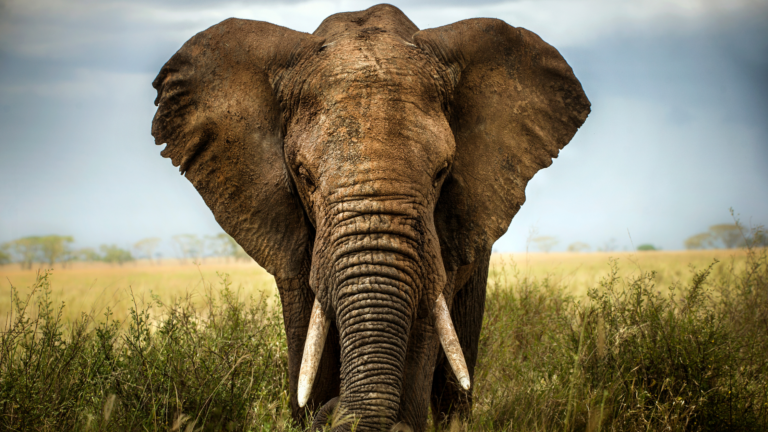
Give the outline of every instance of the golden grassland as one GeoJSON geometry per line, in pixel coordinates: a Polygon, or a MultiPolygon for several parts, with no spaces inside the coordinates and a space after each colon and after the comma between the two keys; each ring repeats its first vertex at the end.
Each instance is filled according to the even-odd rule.
{"type": "MultiPolygon", "coordinates": [[[[113,312],[113,318],[124,321],[134,300],[140,305],[153,301],[153,296],[166,304],[189,295],[194,304],[202,305],[207,291],[211,286],[220,287],[220,275],[226,274],[234,289],[239,289],[242,297],[252,296],[257,297],[263,293],[271,298],[275,292],[274,278],[255,263],[214,258],[210,258],[198,263],[169,259],[158,262],[139,261],[120,265],[112,265],[104,263],[76,263],[63,267],[57,264],[51,271],[51,296],[54,303],[65,302],[64,317],[68,319],[77,318],[83,311],[99,318],[109,307],[113,312]]],[[[11,286],[15,287],[22,298],[26,298],[38,272],[50,266],[43,266],[35,270],[21,270],[18,264],[0,266],[0,315],[5,318],[11,310],[11,286]]]]}
{"type": "Polygon", "coordinates": [[[504,286],[509,286],[507,282],[512,277],[529,277],[537,279],[549,278],[550,285],[564,287],[572,294],[585,296],[587,289],[599,286],[600,280],[609,275],[611,261],[615,260],[619,270],[618,275],[623,278],[638,276],[644,272],[655,272],[654,283],[660,287],[667,287],[675,283],[684,284],[690,283],[693,269],[701,269],[717,261],[712,270],[713,276],[718,276],[732,268],[742,269],[746,261],[747,249],[726,249],[719,250],[663,251],[621,252],[497,254],[492,255],[489,277],[492,284],[496,279],[504,286]]]}
{"type": "MultiPolygon", "coordinates": [[[[76,318],[83,312],[99,317],[109,307],[114,313],[113,318],[124,321],[134,300],[139,304],[150,302],[154,296],[165,304],[190,295],[193,303],[201,305],[208,289],[220,287],[220,275],[228,275],[234,289],[238,289],[242,297],[265,295],[274,300],[275,288],[274,278],[255,263],[214,258],[210,258],[197,263],[169,259],[156,263],[141,261],[119,265],[100,263],[77,263],[64,267],[56,265],[51,274],[52,299],[55,304],[63,301],[65,305],[64,314],[66,319],[76,318]]],[[[608,275],[610,259],[616,259],[622,276],[638,275],[642,272],[656,271],[655,283],[660,287],[690,282],[691,266],[701,269],[716,260],[721,261],[712,269],[715,275],[728,270],[731,265],[742,266],[747,252],[743,250],[727,250],[627,252],[493,254],[490,275],[491,283],[498,280],[504,286],[515,277],[549,278],[552,284],[565,287],[574,295],[584,295],[588,288],[598,286],[600,279],[608,275]]],[[[11,286],[15,287],[22,298],[27,297],[38,270],[21,270],[17,264],[0,266],[0,313],[5,319],[11,310],[11,286]]]]}
{"type": "MultiPolygon", "coordinates": [[[[580,254],[507,254],[494,256],[482,333],[479,340],[472,415],[466,424],[453,424],[450,430],[588,430],[637,431],[660,430],[768,430],[768,327],[768,249],[719,251],[580,254]],[[680,284],[674,291],[663,292],[671,284],[680,284]],[[583,294],[595,285],[600,292],[583,294]],[[689,264],[699,269],[694,278],[689,264]],[[720,263],[709,269],[716,258],[720,263]]],[[[0,430],[185,430],[198,429],[303,431],[290,421],[287,349],[280,312],[272,303],[249,303],[243,296],[274,293],[274,280],[255,264],[208,260],[197,266],[169,260],[157,265],[145,262],[121,266],[79,264],[69,268],[56,268],[50,278],[34,281],[35,273],[15,266],[0,267],[0,293],[5,299],[6,324],[2,332],[0,430]],[[30,284],[39,287],[26,316],[8,319],[11,283],[27,296],[30,284]],[[170,309],[140,305],[189,295],[190,300],[170,309]],[[58,304],[38,310],[35,304],[66,301],[67,315],[60,320],[58,304]],[[120,322],[99,320],[98,312],[111,306],[120,322]],[[222,290],[217,271],[228,273],[235,290],[222,290]],[[80,311],[95,315],[96,320],[68,321],[80,311]],[[132,294],[139,299],[138,313],[131,315],[132,294]]]]}

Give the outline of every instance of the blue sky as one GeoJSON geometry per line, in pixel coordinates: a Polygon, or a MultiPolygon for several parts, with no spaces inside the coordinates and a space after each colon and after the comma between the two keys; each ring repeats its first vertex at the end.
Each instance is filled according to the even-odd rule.
{"type": "MultiPolygon", "coordinates": [[[[650,242],[665,249],[682,249],[684,239],[714,224],[730,221],[730,206],[749,224],[768,224],[768,1],[661,0],[645,1],[590,0],[490,1],[434,1],[394,2],[422,29],[475,17],[493,17],[529,29],[560,50],[581,81],[593,105],[589,119],[551,167],[540,172],[527,186],[528,200],[494,248],[500,251],[524,251],[530,232],[557,237],[559,251],[577,240],[598,248],[613,240],[619,249],[650,242]]],[[[125,247],[144,237],[161,236],[170,252],[170,236],[183,233],[214,234],[221,231],[199,195],[154,145],[149,129],[154,112],[152,80],[164,62],[192,35],[230,16],[260,20],[311,33],[327,15],[337,12],[364,9],[376,3],[353,1],[297,1],[205,2],[201,1],[4,0],[0,7],[0,242],[27,235],[72,234],[80,247],[112,242],[125,247]]]]}

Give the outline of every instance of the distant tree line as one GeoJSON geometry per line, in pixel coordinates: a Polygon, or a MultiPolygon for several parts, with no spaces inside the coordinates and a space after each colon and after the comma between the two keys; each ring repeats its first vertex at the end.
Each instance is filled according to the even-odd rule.
{"type": "MultiPolygon", "coordinates": [[[[533,237],[530,241],[536,246],[539,251],[547,253],[551,251],[554,246],[559,242],[555,237],[549,236],[539,236],[537,237],[533,237]]],[[[592,250],[592,246],[584,242],[579,241],[569,244],[566,250],[569,252],[574,253],[590,252],[592,250]]],[[[612,238],[595,248],[597,252],[612,252],[618,250],[618,246],[615,238],[612,238]]],[[[637,251],[647,251],[660,250],[651,244],[642,244],[637,247],[637,251]]]]}
{"type": "Polygon", "coordinates": [[[38,262],[48,263],[51,266],[57,262],[68,260],[71,253],[69,245],[75,241],[71,236],[50,235],[46,236],[29,236],[14,240],[0,245],[0,263],[6,263],[14,261],[20,263],[23,268],[31,268],[33,263],[38,262]]]}
{"type": "MultiPolygon", "coordinates": [[[[768,247],[768,231],[762,226],[748,228],[740,224],[735,218],[735,223],[711,225],[707,231],[688,237],[684,242],[685,248],[690,250],[701,249],[727,249],[753,247],[768,247]]],[[[553,236],[537,236],[528,239],[541,252],[550,252],[559,241],[553,236]]],[[[567,252],[587,252],[591,250],[591,246],[583,242],[573,242],[567,248],[567,252]]],[[[611,252],[617,250],[616,239],[611,239],[595,249],[599,252],[611,252]]],[[[661,249],[648,242],[635,247],[639,251],[653,251],[661,249]]]]}
{"type": "MultiPolygon", "coordinates": [[[[31,269],[34,263],[44,263],[51,266],[59,262],[65,266],[73,262],[93,262],[98,261],[120,265],[139,259],[145,259],[153,262],[163,257],[157,251],[162,241],[156,237],[141,239],[128,248],[122,248],[114,244],[103,244],[98,249],[90,248],[73,249],[74,238],[70,236],[54,235],[28,236],[0,244],[0,264],[19,263],[23,269],[31,269]]],[[[710,226],[708,230],[687,238],[684,243],[686,249],[724,249],[750,247],[768,247],[768,234],[763,227],[747,229],[738,223],[731,224],[719,224],[710,226]]],[[[226,257],[236,260],[247,260],[251,259],[234,239],[225,233],[201,237],[193,234],[181,234],[171,237],[170,242],[178,258],[184,261],[201,260],[208,257],[226,257]]],[[[550,252],[559,241],[553,236],[539,236],[529,239],[541,252],[550,252]]],[[[567,247],[568,252],[587,252],[592,248],[585,242],[574,242],[567,247]]],[[[596,250],[608,252],[617,250],[615,239],[612,239],[596,250]]],[[[659,250],[654,245],[645,243],[636,248],[640,251],[659,250]]]]}
{"type": "MultiPolygon", "coordinates": [[[[73,262],[103,262],[121,265],[139,259],[145,259],[153,262],[163,257],[157,250],[161,243],[161,239],[156,237],[141,239],[128,248],[122,248],[114,244],[103,244],[97,249],[88,247],[77,249],[72,248],[75,239],[71,236],[49,235],[45,236],[28,236],[0,244],[0,264],[17,263],[24,269],[31,269],[35,263],[44,263],[50,266],[60,262],[64,267],[73,262]]],[[[251,259],[234,239],[224,232],[214,236],[199,237],[193,234],[184,234],[176,235],[171,238],[171,244],[178,258],[186,261],[211,257],[226,257],[236,260],[247,260],[251,259]]]]}
{"type": "Polygon", "coordinates": [[[230,236],[224,233],[220,233],[214,236],[208,236],[201,238],[193,234],[183,234],[172,236],[171,241],[178,257],[185,260],[201,259],[207,257],[228,257],[237,260],[249,260],[251,259],[239,244],[230,236]]]}
{"type": "Polygon", "coordinates": [[[725,249],[752,247],[764,247],[768,246],[768,235],[762,227],[748,229],[737,223],[732,224],[719,224],[710,226],[707,231],[694,235],[688,238],[684,242],[686,249],[708,249],[712,248],[725,249]]]}

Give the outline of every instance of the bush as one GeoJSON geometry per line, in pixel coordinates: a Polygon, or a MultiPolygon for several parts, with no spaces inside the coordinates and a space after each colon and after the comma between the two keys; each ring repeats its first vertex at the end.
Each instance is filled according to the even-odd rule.
{"type": "Polygon", "coordinates": [[[13,288],[14,315],[2,336],[0,356],[0,429],[49,431],[72,430],[123,430],[127,431],[192,430],[270,430],[291,428],[287,378],[287,358],[282,320],[278,308],[268,307],[264,299],[244,303],[232,289],[226,277],[222,277],[220,291],[216,294],[209,292],[206,311],[196,312],[188,298],[165,306],[155,298],[152,303],[143,306],[135,299],[130,321],[123,323],[111,320],[109,310],[97,324],[88,315],[73,323],[61,322],[63,305],[54,308],[50,301],[50,273],[39,273],[31,296],[23,301],[13,288]],[[37,317],[32,319],[28,310],[33,299],[37,305],[37,317]]]}
{"type": "MultiPolygon", "coordinates": [[[[490,280],[474,385],[475,402],[471,418],[456,423],[451,430],[653,431],[768,430],[768,260],[765,249],[750,249],[746,265],[714,276],[710,267],[695,270],[692,284],[658,288],[653,273],[643,273],[633,278],[619,278],[617,261],[610,261],[611,273],[584,298],[573,297],[549,278],[537,279],[517,275],[510,281],[490,280]]],[[[146,304],[135,298],[128,321],[113,321],[109,309],[99,321],[85,315],[73,322],[62,322],[62,305],[54,306],[50,299],[50,273],[39,273],[31,295],[23,300],[12,287],[13,311],[0,338],[0,429],[48,431],[71,430],[114,430],[137,431],[300,430],[291,420],[288,399],[286,343],[280,310],[261,299],[241,300],[224,275],[216,290],[208,283],[205,310],[194,309],[188,297],[165,305],[155,297],[146,304]]]]}
{"type": "Polygon", "coordinates": [[[768,430],[768,267],[765,250],[750,250],[746,269],[738,271],[733,267],[714,281],[710,269],[692,269],[695,275],[690,286],[673,285],[663,291],[654,285],[654,273],[643,273],[632,279],[619,279],[617,261],[611,261],[611,275],[590,291],[587,299],[578,300],[547,280],[519,278],[509,285],[494,284],[488,297],[477,372],[473,418],[461,430],[599,430],[636,431],[659,430],[768,430]]]}

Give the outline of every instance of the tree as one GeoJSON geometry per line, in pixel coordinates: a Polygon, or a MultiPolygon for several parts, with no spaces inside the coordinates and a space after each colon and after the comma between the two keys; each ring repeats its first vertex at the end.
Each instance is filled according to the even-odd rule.
{"type": "Polygon", "coordinates": [[[236,244],[232,238],[225,233],[220,233],[214,236],[207,236],[206,239],[207,248],[212,256],[223,257],[228,257],[232,256],[233,248],[233,244],[236,244]]]}
{"type": "Polygon", "coordinates": [[[735,224],[719,224],[710,226],[707,232],[697,234],[692,236],[685,240],[684,244],[687,249],[727,248],[728,249],[747,246],[749,240],[742,231],[742,227],[737,223],[735,224]]]}
{"type": "Polygon", "coordinates": [[[142,257],[147,258],[151,262],[154,255],[154,252],[157,248],[161,240],[162,239],[155,237],[147,238],[140,240],[133,245],[133,248],[136,253],[137,257],[141,258],[142,257]]]}
{"type": "Polygon", "coordinates": [[[38,238],[42,255],[49,265],[53,266],[57,260],[59,260],[67,255],[69,251],[69,245],[75,241],[72,236],[49,235],[38,238]]]}
{"type": "Polygon", "coordinates": [[[10,245],[9,243],[5,243],[1,245],[0,246],[0,265],[10,263],[12,260],[9,250],[10,249],[10,245]]]}
{"type": "Polygon", "coordinates": [[[709,231],[715,239],[719,241],[720,245],[728,249],[736,248],[745,246],[745,238],[739,225],[735,224],[717,224],[709,227],[709,231]]]}
{"type": "Polygon", "coordinates": [[[91,262],[96,261],[102,261],[102,256],[92,248],[83,248],[77,250],[73,252],[74,259],[81,261],[91,262]]]}
{"type": "Polygon", "coordinates": [[[194,234],[180,234],[172,237],[173,244],[180,259],[190,259],[202,257],[204,250],[204,242],[194,234]]]}
{"type": "Polygon", "coordinates": [[[584,252],[588,251],[591,247],[587,244],[583,242],[575,242],[571,244],[570,244],[567,249],[570,252],[584,252]]]}
{"type": "Polygon", "coordinates": [[[549,236],[538,236],[531,239],[532,242],[535,243],[538,249],[546,253],[550,252],[553,247],[559,242],[555,237],[549,236]]]}
{"type": "Polygon", "coordinates": [[[654,251],[658,250],[654,245],[650,244],[642,244],[637,247],[638,252],[639,251],[654,251]]]}
{"type": "Polygon", "coordinates": [[[102,253],[101,260],[108,263],[116,263],[120,265],[124,264],[126,262],[133,261],[134,259],[129,250],[125,250],[120,248],[115,245],[101,245],[100,249],[102,253]]]}
{"type": "Polygon", "coordinates": [[[31,269],[33,263],[41,258],[41,253],[40,236],[29,236],[14,240],[9,243],[10,248],[17,257],[22,269],[31,269]]]}
{"type": "Polygon", "coordinates": [[[700,233],[687,238],[684,242],[686,249],[705,249],[711,247],[713,242],[712,235],[708,232],[703,232],[705,233],[700,233]]]}

